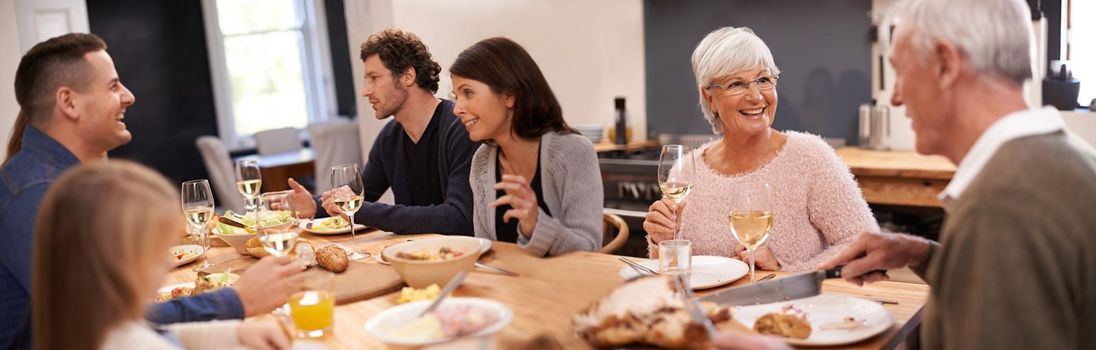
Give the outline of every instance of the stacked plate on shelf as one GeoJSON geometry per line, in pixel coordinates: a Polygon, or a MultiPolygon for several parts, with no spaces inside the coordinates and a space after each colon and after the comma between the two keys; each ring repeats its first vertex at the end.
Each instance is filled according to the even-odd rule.
{"type": "Polygon", "coordinates": [[[603,127],[599,125],[582,125],[580,126],[575,126],[575,129],[584,136],[588,138],[591,142],[595,144],[599,143],[603,136],[603,127]]]}

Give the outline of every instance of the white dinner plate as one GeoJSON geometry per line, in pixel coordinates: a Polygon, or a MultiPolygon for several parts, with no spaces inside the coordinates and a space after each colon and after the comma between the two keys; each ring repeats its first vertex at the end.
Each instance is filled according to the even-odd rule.
{"type": "Polygon", "coordinates": [[[508,325],[513,320],[513,312],[509,307],[490,299],[467,297],[451,297],[444,300],[439,307],[471,307],[497,316],[496,322],[477,332],[467,336],[456,338],[430,339],[410,338],[399,335],[398,331],[411,322],[419,318],[419,314],[431,304],[434,300],[425,300],[400,305],[389,308],[372,317],[363,325],[366,332],[385,343],[403,346],[422,346],[443,343],[461,339],[484,337],[496,333],[508,325]]]}
{"type": "Polygon", "coordinates": [[[832,346],[850,344],[864,340],[887,330],[893,323],[892,314],[878,302],[855,297],[833,294],[822,294],[817,296],[795,300],[749,306],[737,306],[732,313],[735,320],[752,328],[756,320],[765,314],[781,311],[784,306],[791,304],[805,312],[812,326],[811,335],[805,339],[785,339],[789,344],[803,346],[832,346]],[[823,329],[823,325],[838,323],[847,317],[851,317],[863,322],[861,327],[854,329],[823,329]]]}
{"type": "MultiPolygon", "coordinates": [[[[486,253],[490,250],[492,245],[492,241],[488,239],[482,238],[476,238],[480,240],[481,245],[481,249],[480,253],[482,254],[486,253]]],[[[383,256],[383,254],[374,254],[374,257],[377,262],[386,265],[391,265],[383,256]]]]}
{"type": "Polygon", "coordinates": [[[204,249],[198,245],[177,245],[170,248],[170,255],[173,261],[174,267],[185,265],[194,261],[204,254],[204,249]],[[176,255],[181,252],[185,252],[187,254],[181,259],[175,259],[176,255]]]}
{"type": "MultiPolygon", "coordinates": [[[[695,290],[711,288],[731,283],[745,276],[749,271],[748,265],[739,260],[720,256],[693,256],[691,260],[690,277],[690,286],[695,290]]],[[[630,259],[654,271],[659,271],[659,260],[643,259],[630,259]]],[[[639,273],[626,264],[619,270],[619,274],[622,278],[627,279],[638,277],[639,273]]]]}
{"type": "MultiPolygon", "coordinates": [[[[350,233],[349,228],[345,227],[339,229],[329,230],[318,230],[313,228],[328,220],[334,219],[334,217],[329,217],[327,218],[323,218],[311,220],[302,220],[299,225],[299,227],[307,232],[320,235],[334,235],[350,233]],[[312,226],[309,226],[310,222],[312,226]]],[[[364,225],[358,224],[354,224],[355,231],[359,231],[368,228],[364,225]]]]}

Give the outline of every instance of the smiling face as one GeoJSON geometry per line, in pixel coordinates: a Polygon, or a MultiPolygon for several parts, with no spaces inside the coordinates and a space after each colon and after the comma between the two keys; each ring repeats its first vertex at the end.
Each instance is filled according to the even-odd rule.
{"type": "Polygon", "coordinates": [[[374,54],[364,61],[365,75],[363,90],[363,97],[367,97],[375,112],[375,116],[378,120],[387,118],[395,114],[402,108],[408,97],[408,92],[402,85],[399,77],[386,68],[378,55],[374,54]]]}
{"type": "Polygon", "coordinates": [[[74,90],[73,95],[73,107],[78,117],[77,122],[81,135],[86,138],[89,145],[97,152],[106,152],[129,142],[133,137],[123,121],[127,108],[135,103],[135,96],[120,82],[111,57],[103,50],[88,53],[84,56],[89,65],[90,70],[88,83],[84,89],[74,90]]]}
{"type": "Polygon", "coordinates": [[[776,88],[765,91],[758,89],[752,81],[762,77],[772,77],[771,71],[765,68],[756,68],[733,74],[713,82],[715,84],[725,85],[737,82],[748,82],[749,86],[744,94],[734,96],[727,94],[727,90],[718,88],[701,90],[705,99],[712,111],[718,114],[724,134],[746,136],[757,135],[767,131],[771,126],[774,119],[778,100],[776,88]]]}
{"type": "Polygon", "coordinates": [[[511,95],[495,93],[486,83],[452,74],[454,102],[454,114],[459,117],[467,130],[472,141],[494,140],[511,132],[514,104],[515,100],[511,95]]]}
{"type": "Polygon", "coordinates": [[[916,57],[912,49],[910,33],[906,30],[898,29],[891,53],[890,61],[896,73],[894,91],[891,97],[891,104],[895,106],[906,106],[905,114],[911,119],[911,124],[916,136],[916,150],[923,154],[941,154],[943,145],[948,139],[945,133],[951,126],[947,105],[949,100],[940,88],[939,79],[933,67],[933,57],[916,57]]]}

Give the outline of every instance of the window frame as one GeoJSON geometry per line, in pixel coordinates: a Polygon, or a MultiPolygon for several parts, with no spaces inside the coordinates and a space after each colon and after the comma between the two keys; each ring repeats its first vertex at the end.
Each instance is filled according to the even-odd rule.
{"type": "MultiPolygon", "coordinates": [[[[337,106],[329,41],[323,0],[293,0],[297,10],[303,12],[303,21],[301,25],[301,46],[302,72],[306,93],[307,125],[337,117],[337,106]]],[[[202,7],[216,116],[219,136],[230,152],[252,149],[256,147],[253,135],[241,135],[236,129],[231,84],[225,55],[224,42],[225,37],[220,28],[216,0],[202,0],[202,7]]],[[[308,140],[308,133],[302,128],[299,132],[302,140],[308,140]]]]}

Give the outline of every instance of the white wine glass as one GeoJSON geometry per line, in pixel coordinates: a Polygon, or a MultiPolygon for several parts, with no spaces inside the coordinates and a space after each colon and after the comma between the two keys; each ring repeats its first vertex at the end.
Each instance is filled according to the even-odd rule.
{"type": "Polygon", "coordinates": [[[288,201],[285,192],[262,193],[258,199],[258,207],[259,217],[266,220],[256,222],[260,234],[258,239],[265,251],[274,256],[287,256],[293,249],[298,241],[299,235],[295,228],[294,213],[293,207],[288,201]],[[289,211],[288,217],[283,222],[282,211],[289,211]],[[279,205],[283,208],[275,208],[279,205]]]}
{"type": "MultiPolygon", "coordinates": [[[[354,220],[354,215],[361,207],[363,203],[364,186],[359,166],[356,164],[345,164],[332,167],[331,171],[332,195],[334,203],[348,218],[352,241],[355,239],[354,220]]],[[[362,253],[352,242],[351,252],[348,257],[352,260],[360,260],[370,257],[370,253],[362,253]]]]}
{"type": "Polygon", "coordinates": [[[731,207],[728,217],[731,232],[735,239],[747,249],[748,253],[751,283],[755,281],[755,252],[769,237],[773,227],[774,219],[772,191],[770,185],[762,180],[746,181],[738,193],[732,194],[731,207]]]}
{"type": "MultiPolygon", "coordinates": [[[[680,145],[664,145],[661,150],[658,167],[658,182],[663,195],[671,199],[675,204],[679,204],[687,197],[693,186],[693,178],[695,174],[695,161],[689,158],[692,154],[688,146],[680,145]]],[[[678,213],[675,228],[674,239],[678,239],[680,234],[681,219],[681,213],[678,213]]]]}
{"type": "Polygon", "coordinates": [[[257,161],[253,159],[241,159],[236,161],[235,168],[237,183],[237,189],[244,197],[246,202],[247,210],[255,213],[255,222],[253,230],[257,230],[259,226],[258,205],[257,201],[262,187],[262,177],[260,168],[257,161]]]}
{"type": "Polygon", "coordinates": [[[209,233],[207,227],[208,223],[213,216],[215,203],[208,180],[202,179],[200,180],[193,180],[182,183],[181,188],[181,201],[183,212],[186,217],[189,229],[203,248],[203,263],[193,269],[196,271],[205,269],[211,266],[208,260],[208,252],[210,248],[209,233]]]}

